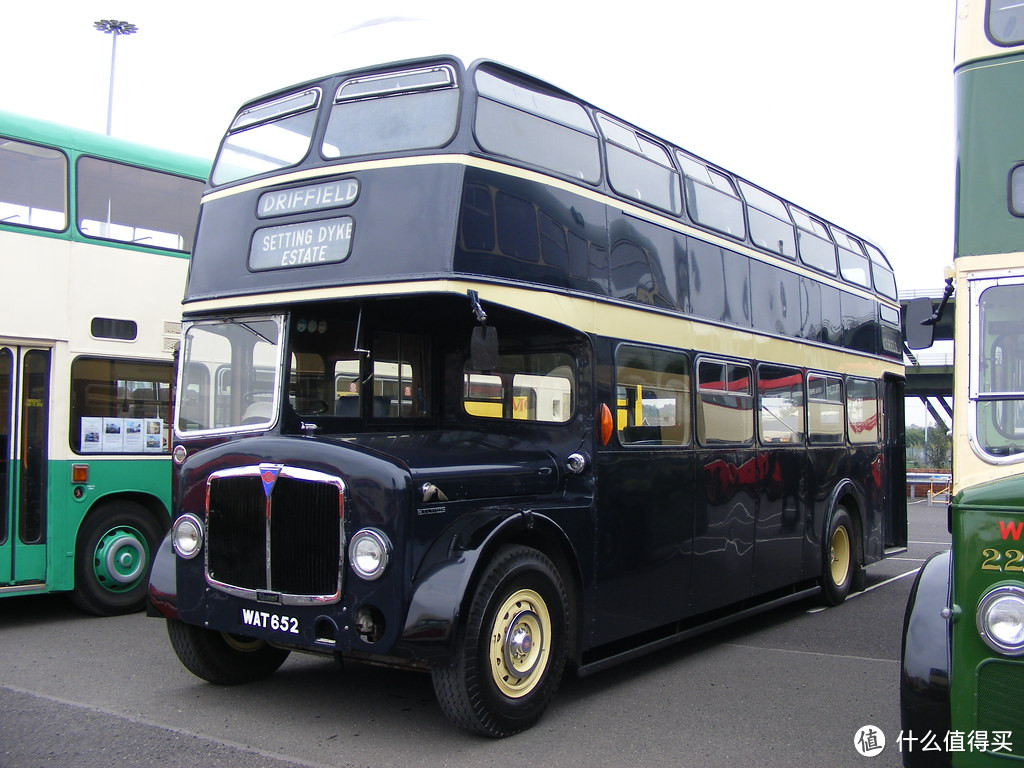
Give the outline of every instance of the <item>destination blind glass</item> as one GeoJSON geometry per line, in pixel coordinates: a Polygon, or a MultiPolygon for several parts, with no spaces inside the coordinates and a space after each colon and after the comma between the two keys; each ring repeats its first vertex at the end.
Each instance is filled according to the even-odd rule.
{"type": "Polygon", "coordinates": [[[350,255],[353,224],[352,217],[344,216],[338,218],[263,228],[256,231],[250,248],[249,265],[252,270],[262,270],[316,265],[344,261],[350,255]]]}

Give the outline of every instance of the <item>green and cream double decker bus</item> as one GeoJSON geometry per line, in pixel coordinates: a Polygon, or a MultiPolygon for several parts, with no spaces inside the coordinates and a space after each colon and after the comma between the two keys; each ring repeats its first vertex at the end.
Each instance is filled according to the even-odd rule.
{"type": "Polygon", "coordinates": [[[173,355],[180,329],[180,303],[207,165],[201,161],[10,114],[0,113],[0,456],[0,597],[70,590],[77,604],[92,613],[109,614],[139,609],[143,605],[150,558],[169,521],[169,430],[173,355]]]}
{"type": "MultiPolygon", "coordinates": [[[[960,0],[957,21],[955,81],[958,131],[955,264],[947,278],[955,296],[955,342],[953,496],[950,511],[952,550],[933,557],[920,573],[906,613],[901,688],[904,762],[909,765],[1007,766],[1024,762],[1024,710],[1019,699],[1024,683],[1024,333],[1024,105],[1019,97],[1024,84],[1024,3],[1011,0],[990,0],[986,3],[960,0]]],[[[908,318],[908,337],[918,327],[908,318]]]]}

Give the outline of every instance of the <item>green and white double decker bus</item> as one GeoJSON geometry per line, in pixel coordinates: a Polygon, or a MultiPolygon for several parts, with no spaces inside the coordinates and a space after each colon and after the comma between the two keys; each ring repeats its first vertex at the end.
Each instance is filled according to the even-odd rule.
{"type": "Polygon", "coordinates": [[[70,590],[77,605],[96,614],[113,614],[142,608],[151,555],[169,521],[169,430],[173,355],[180,328],[180,303],[207,165],[200,160],[0,112],[0,476],[0,597],[70,590]]]}
{"type": "MultiPolygon", "coordinates": [[[[1019,97],[1024,84],[1024,3],[1014,0],[990,0],[986,3],[958,1],[955,83],[958,143],[957,162],[955,265],[946,277],[955,297],[955,342],[953,496],[949,509],[952,550],[933,557],[921,571],[908,605],[904,630],[901,693],[904,762],[908,765],[1005,766],[1024,763],[1024,708],[1019,701],[1024,684],[1024,333],[1024,104],[1019,97]]],[[[911,320],[908,312],[908,337],[921,326],[911,320]]]]}

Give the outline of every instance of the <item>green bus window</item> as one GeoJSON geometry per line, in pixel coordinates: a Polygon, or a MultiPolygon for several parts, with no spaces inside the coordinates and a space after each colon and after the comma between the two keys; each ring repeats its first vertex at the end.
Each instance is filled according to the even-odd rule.
{"type": "Polygon", "coordinates": [[[477,141],[487,151],[513,158],[594,184],[600,179],[600,153],[597,135],[589,116],[581,105],[513,82],[492,72],[481,70],[476,73],[475,82],[480,96],[477,106],[475,130],[477,141]]]}
{"type": "Polygon", "coordinates": [[[723,444],[750,444],[753,439],[753,413],[752,374],[749,366],[735,363],[705,360],[698,364],[698,387],[697,434],[701,443],[706,445],[723,444]]]}
{"type": "Polygon", "coordinates": [[[873,381],[850,378],[847,382],[847,414],[850,442],[856,444],[873,443],[877,442],[879,435],[879,417],[877,384],[873,381]]]}
{"type": "Polygon", "coordinates": [[[1014,215],[1024,217],[1024,163],[1013,168],[1010,175],[1010,197],[1009,206],[1011,211],[1014,215]]]}
{"type": "Polygon", "coordinates": [[[203,185],[200,181],[83,155],[77,162],[77,227],[84,236],[182,252],[191,251],[195,233],[196,217],[203,185]]]}
{"type": "Polygon", "coordinates": [[[981,449],[992,456],[1008,456],[1024,453],[1024,324],[1020,319],[1020,308],[1024,302],[1024,284],[992,285],[982,291],[979,300],[978,352],[974,366],[977,377],[977,416],[976,420],[977,442],[981,449]]]}
{"type": "Polygon", "coordinates": [[[810,442],[814,444],[838,444],[844,441],[845,420],[843,390],[842,380],[838,377],[815,374],[808,374],[807,379],[808,417],[808,430],[810,442]]]}
{"type": "Polygon", "coordinates": [[[67,227],[67,187],[68,165],[65,155],[57,150],[0,137],[0,223],[57,231],[64,231],[67,227]]]}
{"type": "Polygon", "coordinates": [[[798,444],[803,442],[805,413],[802,375],[798,369],[764,365],[758,368],[759,439],[764,444],[798,444]]]}
{"type": "Polygon", "coordinates": [[[691,409],[690,400],[691,384],[690,361],[685,354],[623,345],[616,351],[616,368],[617,396],[615,421],[620,443],[625,445],[660,446],[677,446],[690,444],[691,422],[691,409]]]}
{"type": "Polygon", "coordinates": [[[69,442],[73,451],[80,453],[167,453],[169,449],[169,420],[172,367],[170,363],[87,357],[76,357],[72,363],[69,442]]]}
{"type": "Polygon", "coordinates": [[[475,417],[555,423],[566,423],[574,413],[575,377],[574,362],[569,354],[555,352],[504,354],[499,356],[498,367],[495,371],[484,373],[471,370],[468,361],[463,378],[463,406],[466,413],[475,417]]]}
{"type": "Polygon", "coordinates": [[[992,40],[998,44],[1005,45],[1014,45],[1024,43],[1024,7],[1019,0],[989,0],[988,7],[987,30],[992,40]]]}

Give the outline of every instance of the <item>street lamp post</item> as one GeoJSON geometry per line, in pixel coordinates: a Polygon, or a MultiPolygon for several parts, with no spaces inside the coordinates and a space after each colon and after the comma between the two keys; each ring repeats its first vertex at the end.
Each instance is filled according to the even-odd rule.
{"type": "Polygon", "coordinates": [[[118,36],[132,34],[138,31],[138,27],[126,21],[111,19],[102,19],[94,23],[94,28],[104,33],[112,35],[112,53],[111,57],[106,134],[110,136],[111,130],[112,111],[116,58],[116,43],[118,36]]]}

